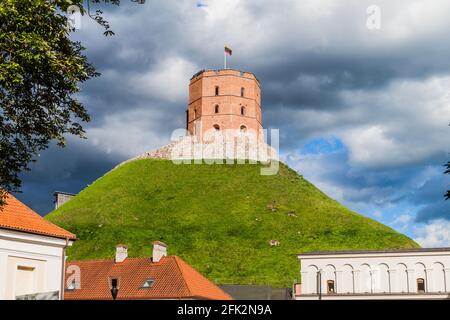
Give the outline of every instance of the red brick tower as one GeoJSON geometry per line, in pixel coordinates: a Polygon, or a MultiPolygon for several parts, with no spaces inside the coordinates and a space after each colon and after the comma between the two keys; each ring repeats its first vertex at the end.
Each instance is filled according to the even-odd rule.
{"type": "Polygon", "coordinates": [[[189,88],[189,106],[187,112],[187,128],[190,134],[196,136],[202,141],[205,136],[205,132],[213,130],[221,130],[233,129],[241,131],[254,132],[258,138],[262,127],[261,99],[260,84],[254,74],[230,69],[223,70],[204,70],[197,73],[191,78],[189,88]]]}

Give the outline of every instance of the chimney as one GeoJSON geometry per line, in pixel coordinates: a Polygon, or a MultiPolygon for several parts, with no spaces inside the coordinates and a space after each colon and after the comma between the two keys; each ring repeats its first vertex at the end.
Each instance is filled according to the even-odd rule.
{"type": "Polygon", "coordinates": [[[127,257],[128,256],[127,251],[128,247],[127,246],[122,244],[119,244],[115,246],[117,247],[116,248],[115,263],[120,263],[124,261],[127,257]]]}
{"type": "Polygon", "coordinates": [[[160,261],[163,257],[167,256],[167,245],[164,243],[159,241],[155,241],[153,242],[153,246],[152,261],[155,262],[155,263],[160,261]]]}

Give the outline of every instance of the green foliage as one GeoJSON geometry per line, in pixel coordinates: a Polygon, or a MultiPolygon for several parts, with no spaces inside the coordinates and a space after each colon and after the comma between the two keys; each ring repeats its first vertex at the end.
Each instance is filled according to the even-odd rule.
{"type": "Polygon", "coordinates": [[[269,284],[273,286],[290,286],[293,280],[299,278],[299,264],[296,254],[307,251],[349,249],[374,249],[419,247],[416,243],[407,237],[375,221],[351,211],[328,197],[287,166],[281,165],[279,173],[273,176],[260,176],[260,165],[176,165],[169,161],[159,160],[136,160],[128,163],[110,172],[96,181],[74,198],[47,216],[49,220],[77,234],[79,239],[68,252],[70,260],[102,258],[113,258],[116,243],[128,244],[130,256],[151,256],[151,241],[160,240],[169,245],[169,254],[179,255],[211,280],[221,284],[269,284]],[[279,240],[279,246],[269,246],[270,240],[279,240]]]}
{"type": "Polygon", "coordinates": [[[47,147],[50,141],[54,140],[62,147],[65,143],[65,135],[70,134],[83,137],[84,133],[81,123],[91,120],[82,103],[73,96],[79,91],[79,84],[98,75],[82,53],[84,49],[79,42],[69,40],[69,30],[67,26],[67,18],[58,12],[66,9],[70,3],[78,4],[82,1],[14,0],[2,0],[0,4],[0,189],[14,191],[20,187],[19,172],[28,169],[29,163],[37,156],[39,152],[47,147]]]}

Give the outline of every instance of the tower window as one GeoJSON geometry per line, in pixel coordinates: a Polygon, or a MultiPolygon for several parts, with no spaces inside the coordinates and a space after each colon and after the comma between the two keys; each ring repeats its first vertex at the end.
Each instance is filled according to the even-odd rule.
{"type": "Polygon", "coordinates": [[[335,292],[335,282],[332,280],[328,280],[327,283],[327,293],[330,294],[334,294],[335,292]]]}
{"type": "Polygon", "coordinates": [[[219,131],[220,130],[220,126],[217,124],[216,124],[212,127],[217,131],[219,131]]]}
{"type": "Polygon", "coordinates": [[[417,281],[417,292],[420,293],[424,293],[425,291],[425,280],[422,278],[418,278],[417,281]]]}
{"type": "Polygon", "coordinates": [[[245,125],[241,125],[240,127],[240,131],[242,132],[246,132],[247,128],[245,125]]]}
{"type": "Polygon", "coordinates": [[[197,117],[197,111],[198,110],[194,109],[194,119],[198,118],[197,117]]]}
{"type": "Polygon", "coordinates": [[[215,113],[219,113],[219,105],[215,105],[215,113]]]}
{"type": "Polygon", "coordinates": [[[242,87],[241,90],[241,97],[244,97],[245,95],[245,88],[242,87]]]}
{"type": "Polygon", "coordinates": [[[244,117],[245,113],[245,107],[241,107],[241,115],[243,115],[244,117]]]}
{"type": "Polygon", "coordinates": [[[215,95],[218,96],[219,94],[219,88],[217,85],[215,88],[215,95]]]}

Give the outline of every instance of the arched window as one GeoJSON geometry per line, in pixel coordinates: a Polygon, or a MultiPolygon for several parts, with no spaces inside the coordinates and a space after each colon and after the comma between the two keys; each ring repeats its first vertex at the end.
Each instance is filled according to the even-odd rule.
{"type": "Polygon", "coordinates": [[[241,90],[241,97],[244,97],[245,95],[245,88],[242,87],[241,90]]]}
{"type": "Polygon", "coordinates": [[[407,269],[408,269],[406,265],[402,263],[398,263],[396,267],[396,276],[397,280],[396,285],[395,285],[397,289],[395,290],[398,292],[404,292],[404,293],[408,292],[408,276],[407,269]]]}
{"type": "Polygon", "coordinates": [[[391,287],[390,289],[389,270],[389,266],[386,264],[382,263],[377,266],[379,267],[374,269],[372,275],[374,283],[373,291],[375,292],[379,292],[383,293],[390,292],[391,287]]]}
{"type": "Polygon", "coordinates": [[[372,271],[371,267],[367,264],[362,264],[360,267],[360,282],[359,286],[361,294],[362,293],[372,293],[373,291],[373,286],[372,271]]]}
{"type": "Polygon", "coordinates": [[[194,119],[198,118],[197,117],[197,109],[194,109],[194,119]]]}
{"type": "Polygon", "coordinates": [[[216,124],[212,126],[214,127],[213,128],[217,131],[221,130],[220,129],[220,126],[217,124],[216,124]]]}
{"type": "Polygon", "coordinates": [[[215,112],[215,113],[219,113],[219,105],[215,105],[215,110],[214,108],[215,112]]]}
{"type": "Polygon", "coordinates": [[[433,283],[429,283],[428,290],[428,291],[437,292],[444,292],[446,291],[445,278],[445,269],[443,264],[439,262],[434,262],[433,265],[432,271],[433,275],[433,283]],[[430,284],[432,284],[432,288],[430,288],[430,284]]]}
{"type": "Polygon", "coordinates": [[[240,127],[240,131],[242,132],[246,132],[247,128],[245,125],[241,125],[240,127]]]}
{"type": "Polygon", "coordinates": [[[215,95],[218,96],[219,94],[219,86],[215,86],[215,95]]]}
{"type": "Polygon", "coordinates": [[[244,117],[245,113],[245,107],[241,107],[241,115],[243,115],[244,117]]]}
{"type": "Polygon", "coordinates": [[[424,293],[425,291],[425,280],[422,278],[418,278],[417,281],[417,292],[420,293],[424,293]]]}
{"type": "Polygon", "coordinates": [[[335,284],[334,280],[328,280],[327,283],[327,293],[330,294],[334,294],[335,292],[335,284]]]}
{"type": "Polygon", "coordinates": [[[339,289],[340,293],[354,293],[354,287],[353,266],[349,264],[347,264],[342,267],[341,271],[342,277],[341,275],[340,287],[339,289]]]}

